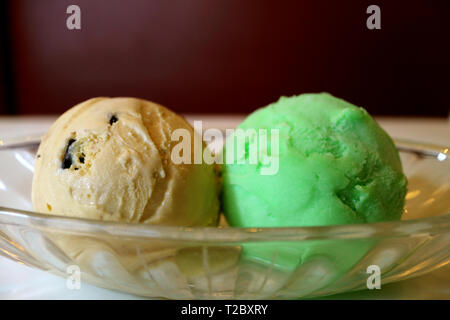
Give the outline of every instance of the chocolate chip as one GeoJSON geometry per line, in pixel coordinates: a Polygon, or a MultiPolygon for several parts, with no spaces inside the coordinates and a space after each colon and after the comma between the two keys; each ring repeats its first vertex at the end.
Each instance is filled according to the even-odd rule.
{"type": "Polygon", "coordinates": [[[75,142],[75,139],[69,139],[62,164],[62,169],[69,169],[72,165],[72,155],[70,150],[70,146],[75,142]]]}
{"type": "Polygon", "coordinates": [[[119,120],[118,119],[115,115],[113,115],[110,117],[109,124],[112,125],[119,120]]]}
{"type": "Polygon", "coordinates": [[[85,159],[85,155],[83,152],[82,154],[79,158],[79,162],[83,164],[84,164],[85,159]]]}

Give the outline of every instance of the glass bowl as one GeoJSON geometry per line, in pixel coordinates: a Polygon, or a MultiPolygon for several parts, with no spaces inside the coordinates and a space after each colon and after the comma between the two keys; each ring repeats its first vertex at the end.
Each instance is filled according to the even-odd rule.
{"type": "Polygon", "coordinates": [[[0,151],[0,254],[18,262],[68,278],[74,270],[79,270],[83,281],[99,286],[142,296],[177,299],[285,299],[317,297],[366,288],[376,283],[371,275],[380,270],[381,285],[425,274],[450,262],[450,164],[448,148],[412,142],[396,140],[409,184],[403,221],[393,222],[323,227],[267,228],[203,228],[169,227],[96,221],[46,215],[31,211],[30,194],[35,149],[31,147],[36,142],[24,140],[8,143],[4,141],[0,151]]]}

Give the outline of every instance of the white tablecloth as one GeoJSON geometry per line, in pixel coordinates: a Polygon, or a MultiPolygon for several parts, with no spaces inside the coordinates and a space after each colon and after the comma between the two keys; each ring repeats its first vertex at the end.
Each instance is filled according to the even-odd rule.
{"type": "MultiPolygon", "coordinates": [[[[82,283],[80,290],[69,290],[66,285],[66,280],[40,270],[34,269],[11,261],[0,256],[0,299],[141,299],[138,297],[96,287],[82,283]]],[[[382,286],[381,290],[368,290],[337,295],[327,298],[348,299],[450,299],[450,263],[440,269],[420,277],[400,282],[382,286]]],[[[403,138],[450,146],[450,122],[445,119],[393,118],[377,118],[380,124],[394,137],[403,138]]],[[[0,139],[8,137],[15,137],[45,132],[56,117],[0,117],[0,139]]],[[[188,121],[203,120],[205,128],[213,127],[221,129],[234,127],[243,117],[238,115],[234,116],[188,115],[188,121]]]]}

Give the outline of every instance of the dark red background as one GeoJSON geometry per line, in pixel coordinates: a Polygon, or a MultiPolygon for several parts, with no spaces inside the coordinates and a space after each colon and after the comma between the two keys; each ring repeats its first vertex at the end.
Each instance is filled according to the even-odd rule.
{"type": "Polygon", "coordinates": [[[60,113],[76,103],[94,96],[135,96],[153,100],[182,113],[246,113],[275,100],[281,95],[326,91],[364,107],[374,114],[389,114],[447,116],[449,111],[450,33],[450,1],[330,1],[182,0],[127,1],[113,0],[30,0],[26,1],[9,1],[2,11],[2,63],[0,70],[3,79],[0,91],[0,113],[60,113]],[[66,28],[66,7],[74,3],[81,7],[81,31],[71,31],[66,28]],[[366,25],[366,7],[377,3],[381,8],[381,30],[367,30],[366,25]]]}

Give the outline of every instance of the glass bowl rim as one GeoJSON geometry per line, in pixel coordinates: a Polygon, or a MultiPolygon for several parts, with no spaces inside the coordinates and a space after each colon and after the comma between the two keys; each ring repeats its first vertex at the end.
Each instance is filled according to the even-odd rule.
{"type": "MultiPolygon", "coordinates": [[[[53,232],[67,232],[73,234],[111,236],[126,239],[146,239],[183,241],[207,243],[224,243],[275,241],[299,241],[341,239],[360,239],[364,238],[416,236],[425,234],[438,234],[450,232],[450,212],[436,216],[417,219],[373,223],[301,227],[275,227],[251,228],[229,227],[190,227],[168,226],[95,220],[46,214],[0,206],[0,224],[17,225],[42,229],[53,232]]],[[[412,153],[422,157],[437,158],[441,161],[450,161],[448,154],[449,148],[444,146],[436,145],[408,140],[394,139],[396,145],[399,151],[412,153]]],[[[28,146],[20,144],[19,149],[28,146]]]]}

